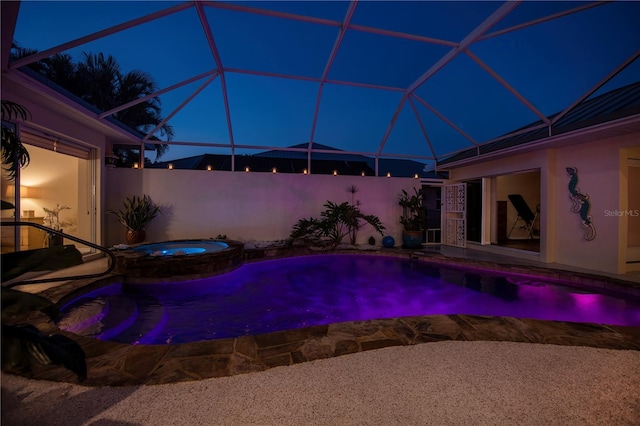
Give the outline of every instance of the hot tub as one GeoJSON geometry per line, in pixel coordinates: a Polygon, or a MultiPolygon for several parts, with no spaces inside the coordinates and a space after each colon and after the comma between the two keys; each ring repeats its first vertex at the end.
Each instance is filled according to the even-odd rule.
{"type": "Polygon", "coordinates": [[[209,277],[234,270],[242,265],[244,256],[243,243],[229,240],[176,240],[157,243],[140,245],[115,252],[117,261],[115,271],[123,276],[123,283],[128,284],[175,281],[209,277]]]}

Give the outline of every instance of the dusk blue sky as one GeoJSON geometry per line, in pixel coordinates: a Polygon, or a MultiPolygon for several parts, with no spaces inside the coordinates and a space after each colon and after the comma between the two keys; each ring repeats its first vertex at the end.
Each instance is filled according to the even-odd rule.
{"type": "MultiPolygon", "coordinates": [[[[564,109],[640,49],[640,2],[621,1],[589,9],[472,44],[469,50],[546,116],[564,109]]],[[[396,91],[328,84],[324,85],[313,142],[351,151],[377,152],[405,90],[452,47],[348,29],[329,73],[328,79],[395,87],[396,91]]],[[[321,77],[339,31],[336,27],[208,7],[204,7],[224,69],[240,69],[317,78],[321,77]]],[[[78,47],[66,52],[78,59],[82,52],[102,52],[113,55],[126,71],[137,69],[150,73],[160,89],[217,68],[194,7],[78,47]]],[[[310,141],[319,83],[260,76],[225,71],[227,90],[235,144],[284,147],[310,141]]],[[[467,55],[463,52],[418,88],[414,93],[480,143],[538,120],[537,116],[467,55]]],[[[14,39],[19,45],[41,51],[108,27],[181,3],[177,2],[22,1],[14,39]]],[[[458,42],[501,6],[503,2],[418,2],[359,1],[350,25],[359,25],[458,42]]],[[[169,121],[176,131],[174,141],[229,144],[229,136],[219,76],[169,121]]],[[[406,101],[382,153],[430,157],[432,155],[410,103],[406,101]]],[[[232,3],[342,22],[350,3],[337,1],[311,2],[259,2],[232,3]]],[[[473,145],[420,103],[413,101],[438,157],[473,145]]],[[[582,5],[588,2],[524,2],[491,29],[488,33],[582,5]]],[[[206,78],[160,96],[164,116],[168,115],[205,82],[206,78]]],[[[640,80],[640,60],[636,60],[594,95],[640,80]]],[[[189,148],[173,146],[163,161],[203,153],[229,153],[228,149],[208,147],[189,148]]],[[[257,152],[238,149],[237,154],[257,152]]]]}

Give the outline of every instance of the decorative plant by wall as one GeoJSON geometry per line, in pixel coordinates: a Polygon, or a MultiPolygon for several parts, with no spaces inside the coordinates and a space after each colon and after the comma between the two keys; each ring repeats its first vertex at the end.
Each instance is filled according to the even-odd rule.
{"type": "Polygon", "coordinates": [[[367,224],[373,227],[375,231],[382,235],[385,228],[378,217],[374,215],[365,215],[359,209],[360,201],[354,202],[354,196],[358,189],[352,185],[346,188],[352,195],[352,201],[339,204],[328,201],[323,206],[327,209],[322,211],[319,218],[302,218],[295,224],[289,237],[289,243],[300,242],[310,245],[326,248],[333,248],[341,244],[344,237],[348,236],[352,246],[356,243],[358,230],[367,224]]]}
{"type": "Polygon", "coordinates": [[[573,167],[567,167],[566,170],[570,178],[568,187],[570,194],[570,198],[572,202],[571,211],[575,213],[579,213],[581,220],[581,224],[585,231],[584,238],[589,241],[593,240],[596,236],[596,231],[595,226],[592,220],[592,217],[589,213],[590,207],[590,203],[588,194],[583,194],[577,186],[578,180],[577,168],[573,167]]]}

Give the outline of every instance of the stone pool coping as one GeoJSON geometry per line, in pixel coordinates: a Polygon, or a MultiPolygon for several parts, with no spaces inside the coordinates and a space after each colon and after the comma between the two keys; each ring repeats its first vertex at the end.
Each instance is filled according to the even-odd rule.
{"type": "MultiPolygon", "coordinates": [[[[88,377],[82,384],[88,386],[129,386],[173,383],[264,371],[273,367],[289,365],[387,347],[402,346],[441,341],[505,341],[580,346],[625,350],[640,350],[640,327],[630,327],[472,315],[436,315],[347,322],[242,337],[172,345],[130,345],[103,341],[62,331],[44,314],[31,313],[18,320],[36,325],[42,332],[63,334],[78,342],[86,354],[88,377]]],[[[604,277],[513,265],[503,265],[447,258],[443,255],[393,250],[366,252],[370,254],[405,257],[409,256],[425,261],[498,270],[509,268],[517,273],[532,273],[561,280],[577,282],[577,278],[590,280],[587,284],[634,293],[639,288],[633,283],[622,282],[604,277]]],[[[99,281],[76,281],[46,290],[40,294],[57,303],[62,302],[78,289],[86,290],[120,281],[121,277],[115,274],[99,281]]],[[[74,383],[78,383],[75,375],[62,367],[37,365],[29,372],[6,370],[29,378],[74,383]]],[[[248,261],[308,254],[305,250],[296,249],[294,253],[279,249],[269,253],[248,252],[248,261]]],[[[364,253],[357,250],[341,250],[340,253],[364,253]]]]}

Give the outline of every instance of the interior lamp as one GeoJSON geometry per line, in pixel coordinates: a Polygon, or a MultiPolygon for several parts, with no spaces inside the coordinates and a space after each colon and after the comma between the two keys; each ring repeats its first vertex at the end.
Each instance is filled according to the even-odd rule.
{"type": "Polygon", "coordinates": [[[212,171],[213,169],[211,165],[207,165],[206,168],[207,171],[212,171]]]}
{"type": "Polygon", "coordinates": [[[303,174],[306,175],[308,174],[308,169],[304,168],[306,169],[303,169],[303,174]]]}
{"type": "Polygon", "coordinates": [[[174,167],[172,163],[169,163],[168,165],[168,169],[171,170],[173,170],[174,167]]]}
{"type": "Polygon", "coordinates": [[[277,173],[277,168],[275,167],[272,168],[272,173],[275,173],[273,174],[277,173]]]}
{"type": "Polygon", "coordinates": [[[246,172],[250,172],[250,170],[249,166],[245,166],[244,171],[246,172]]]}
{"type": "Polygon", "coordinates": [[[387,172],[386,177],[389,178],[391,177],[391,173],[389,172],[387,172]]]}
{"type": "MultiPolygon", "coordinates": [[[[30,192],[29,187],[20,185],[20,198],[32,198],[32,196],[30,196],[30,192]]],[[[15,185],[8,185],[7,187],[5,197],[11,199],[15,198],[15,185]]]]}
{"type": "Polygon", "coordinates": [[[338,175],[338,171],[336,170],[334,170],[333,173],[334,176],[337,176],[338,175]]]}
{"type": "Polygon", "coordinates": [[[134,162],[132,166],[132,168],[137,169],[139,168],[139,164],[138,162],[134,162]]]}

